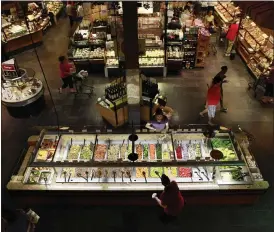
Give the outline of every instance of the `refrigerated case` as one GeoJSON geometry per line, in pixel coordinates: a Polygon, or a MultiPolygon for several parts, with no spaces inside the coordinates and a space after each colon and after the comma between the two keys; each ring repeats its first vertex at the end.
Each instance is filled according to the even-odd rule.
{"type": "Polygon", "coordinates": [[[57,200],[61,202],[71,197],[76,204],[128,204],[151,204],[151,193],[164,190],[159,175],[164,173],[177,182],[188,203],[214,203],[249,204],[255,201],[259,195],[264,193],[268,187],[268,182],[264,180],[253,157],[249,152],[244,142],[236,140],[234,134],[218,131],[215,138],[211,139],[205,138],[201,129],[190,129],[182,131],[178,131],[167,134],[147,133],[137,133],[138,138],[134,145],[129,139],[129,134],[105,134],[71,133],[41,132],[41,133],[35,146],[30,148],[18,173],[12,176],[7,186],[15,200],[20,203],[28,199],[31,203],[53,203],[57,200]],[[214,160],[210,155],[212,149],[222,150],[224,157],[220,160],[214,160]],[[136,162],[131,162],[127,157],[133,151],[139,156],[136,162]]]}

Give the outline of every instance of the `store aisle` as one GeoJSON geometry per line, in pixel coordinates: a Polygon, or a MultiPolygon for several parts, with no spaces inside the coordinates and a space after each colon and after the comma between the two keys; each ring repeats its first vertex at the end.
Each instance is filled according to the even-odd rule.
{"type": "MultiPolygon", "coordinates": [[[[239,57],[232,61],[223,56],[222,49],[218,49],[218,54],[209,58],[205,69],[197,69],[183,72],[182,76],[172,76],[158,79],[161,90],[167,94],[169,105],[175,109],[177,113],[173,119],[172,124],[177,125],[197,123],[206,123],[206,119],[199,119],[198,115],[204,104],[207,86],[211,79],[219,70],[222,65],[227,65],[229,70],[227,74],[229,82],[224,88],[224,101],[229,110],[227,114],[218,114],[217,121],[229,127],[235,128],[239,124],[254,134],[257,140],[252,146],[252,150],[264,176],[273,186],[274,182],[274,174],[272,165],[274,161],[273,150],[273,109],[264,107],[246,90],[247,84],[251,79],[244,65],[239,57]]],[[[103,94],[105,84],[108,83],[108,79],[93,75],[89,76],[89,81],[94,83],[96,97],[89,98],[82,96],[76,99],[71,95],[59,94],[57,90],[61,82],[59,78],[57,57],[67,52],[68,38],[68,19],[61,19],[58,25],[50,29],[44,39],[44,44],[37,49],[48,81],[59,116],[61,125],[80,125],[104,126],[104,123],[94,107],[95,99],[103,94]]],[[[222,226],[223,231],[248,231],[274,231],[273,225],[274,195],[273,188],[254,206],[246,207],[236,206],[230,207],[226,206],[220,207],[186,207],[180,218],[181,227],[164,231],[179,231],[184,229],[196,231],[202,229],[216,231],[222,226]]],[[[42,207],[34,210],[42,217],[36,232],[47,231],[90,231],[99,232],[121,230],[126,227],[123,222],[123,214],[127,208],[121,207],[114,207],[102,208],[98,214],[98,208],[94,207],[87,209],[66,209],[42,207]],[[106,225],[102,220],[102,214],[107,218],[113,218],[106,225]]],[[[38,132],[32,129],[35,126],[44,126],[55,125],[56,121],[49,95],[46,89],[47,108],[38,118],[22,119],[15,119],[10,117],[2,105],[2,185],[6,184],[19,157],[21,149],[25,146],[28,136],[38,132]]],[[[136,227],[140,232],[155,230],[163,231],[164,230],[156,217],[159,210],[156,206],[147,208],[131,208],[134,215],[138,215],[136,227]]],[[[16,56],[19,66],[33,68],[36,72],[36,76],[42,78],[42,74],[33,51],[28,51],[16,56]]],[[[15,232],[21,232],[15,228],[15,232]]]]}

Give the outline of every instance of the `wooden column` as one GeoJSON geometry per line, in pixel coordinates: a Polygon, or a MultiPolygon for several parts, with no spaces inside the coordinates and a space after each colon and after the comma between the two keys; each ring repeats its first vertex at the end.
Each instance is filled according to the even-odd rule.
{"type": "Polygon", "coordinates": [[[137,2],[125,1],[127,2],[123,2],[123,22],[124,36],[124,40],[122,49],[125,56],[125,69],[137,69],[139,68],[138,59],[138,28],[138,23],[137,6],[137,2]]]}
{"type": "Polygon", "coordinates": [[[135,126],[140,125],[140,109],[141,89],[141,85],[139,71],[139,62],[138,39],[138,23],[137,6],[137,2],[133,2],[127,1],[129,2],[123,2],[123,18],[124,40],[122,50],[124,54],[125,59],[126,79],[127,85],[128,107],[129,119],[129,123],[133,123],[135,126]]]}

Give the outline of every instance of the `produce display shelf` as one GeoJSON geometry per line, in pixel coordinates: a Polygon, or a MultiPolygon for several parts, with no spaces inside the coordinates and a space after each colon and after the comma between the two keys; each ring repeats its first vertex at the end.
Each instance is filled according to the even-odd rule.
{"type": "Polygon", "coordinates": [[[164,65],[160,66],[157,65],[153,66],[140,66],[140,68],[164,68],[164,65]]]}
{"type": "Polygon", "coordinates": [[[93,26],[92,28],[94,29],[105,28],[108,26],[93,26]]]}
{"type": "Polygon", "coordinates": [[[119,68],[118,64],[117,66],[104,66],[109,69],[114,69],[119,68]]]}
{"type": "Polygon", "coordinates": [[[171,61],[183,61],[183,58],[169,58],[166,60],[171,61]]]}

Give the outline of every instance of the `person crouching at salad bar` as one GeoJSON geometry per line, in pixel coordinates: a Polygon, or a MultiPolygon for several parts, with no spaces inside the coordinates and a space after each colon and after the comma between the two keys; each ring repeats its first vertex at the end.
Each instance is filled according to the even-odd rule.
{"type": "Polygon", "coordinates": [[[156,193],[152,193],[152,198],[156,200],[156,201],[164,210],[164,212],[160,219],[165,225],[175,219],[179,214],[184,206],[185,202],[183,197],[176,182],[177,181],[170,181],[169,177],[164,174],[162,174],[161,179],[162,185],[164,186],[164,190],[161,195],[159,200],[156,193]]]}
{"type": "Polygon", "coordinates": [[[151,130],[159,132],[163,131],[167,131],[169,126],[168,122],[168,118],[164,115],[162,110],[159,108],[158,108],[155,113],[155,114],[150,122],[147,123],[145,127],[151,130]]]}

